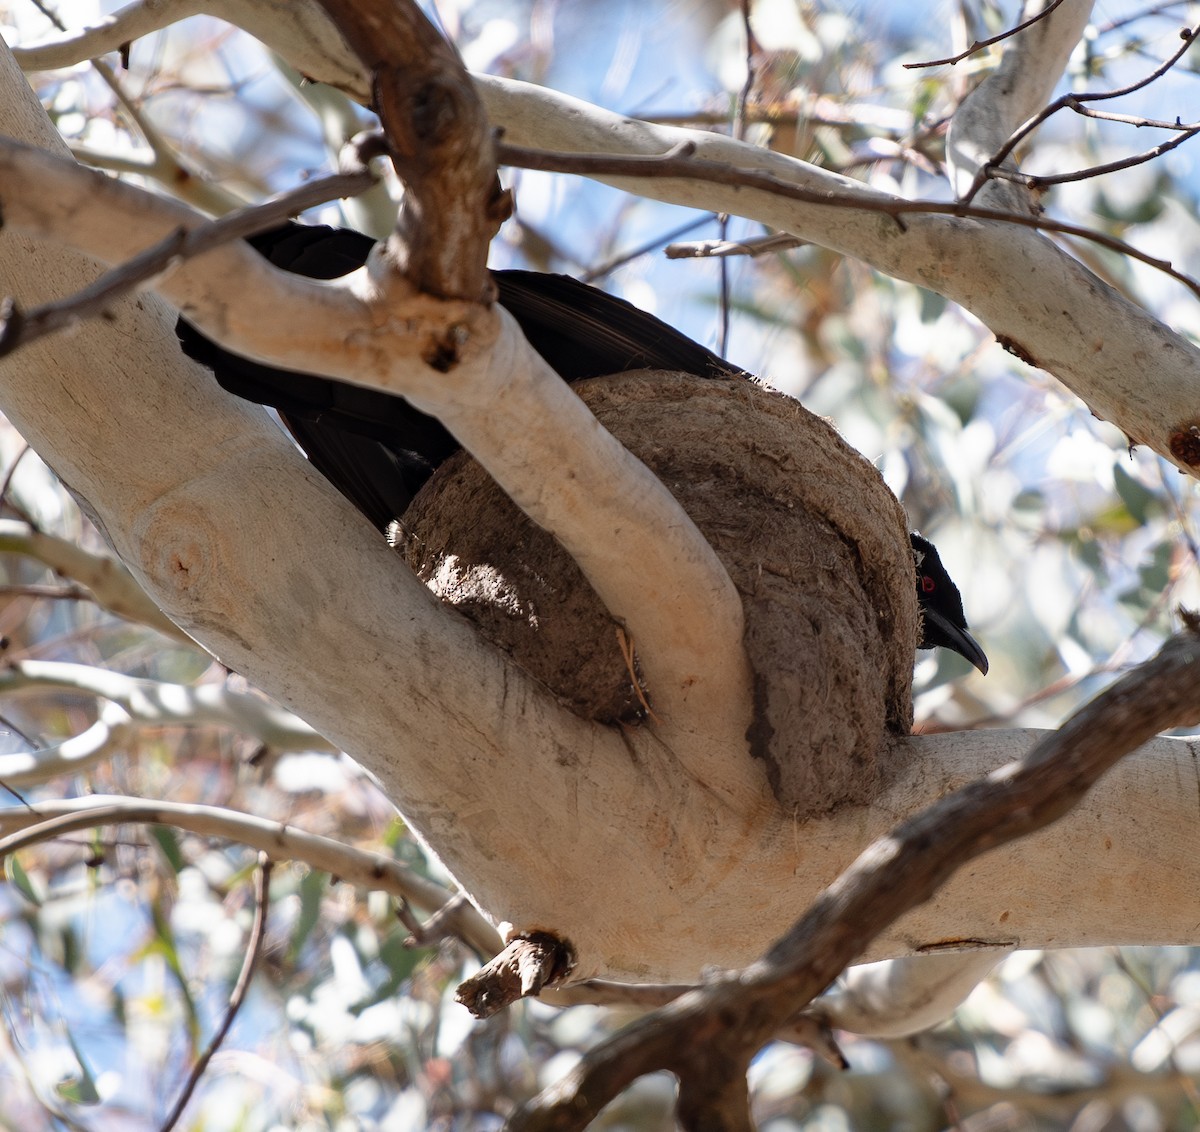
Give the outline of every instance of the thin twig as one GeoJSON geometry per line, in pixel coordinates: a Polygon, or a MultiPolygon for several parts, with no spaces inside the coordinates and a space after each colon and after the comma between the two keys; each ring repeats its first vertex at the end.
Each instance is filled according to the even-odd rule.
{"type": "Polygon", "coordinates": [[[543,151],[504,144],[497,145],[497,158],[502,164],[545,171],[596,176],[614,176],[679,178],[758,190],[786,199],[833,208],[878,212],[891,216],[903,231],[905,215],[925,214],[1001,222],[1055,234],[1079,237],[1149,265],[1178,281],[1200,298],[1200,282],[1174,268],[1170,262],[1152,256],[1119,239],[1090,228],[1051,219],[974,206],[966,202],[954,203],[899,199],[879,193],[850,197],[827,190],[804,189],[769,173],[734,167],[727,163],[694,157],[695,143],[684,142],[661,154],[620,156],[543,151]]]}
{"type": "Polygon", "coordinates": [[[223,1042],[246,996],[256,963],[262,951],[268,915],[270,880],[272,863],[265,853],[259,853],[255,880],[255,915],[244,961],[223,1019],[207,1046],[195,1063],[171,1112],[161,1126],[160,1132],[169,1132],[178,1121],[212,1058],[223,1042]]]}
{"type": "Polygon", "coordinates": [[[579,274],[580,281],[591,283],[605,277],[626,264],[667,244],[667,257],[671,258],[669,249],[678,238],[709,224],[715,219],[716,214],[708,214],[687,223],[671,231],[655,237],[632,249],[622,253],[594,268],[579,274]]]}
{"type": "Polygon", "coordinates": [[[1171,2],[1156,4],[1140,11],[1137,11],[1096,27],[1096,36],[1102,36],[1144,19],[1156,16],[1165,16],[1175,9],[1186,7],[1190,0],[1171,0],[1171,2]]]}
{"type": "Polygon", "coordinates": [[[59,586],[36,584],[0,584],[0,597],[28,597],[46,600],[95,601],[94,596],[84,587],[78,584],[59,586]]]}
{"type": "Polygon", "coordinates": [[[39,532],[29,524],[0,518],[0,552],[24,555],[44,565],[58,577],[87,588],[93,601],[118,617],[149,626],[181,643],[194,647],[194,643],[162,613],[123,565],[108,555],[89,552],[67,539],[39,532]]]}
{"type": "MultiPolygon", "coordinates": [[[[735,102],[732,127],[732,135],[735,140],[741,141],[745,138],[747,110],[749,99],[757,78],[755,63],[758,47],[751,23],[750,0],[741,0],[741,18],[745,41],[746,78],[735,102]]],[[[723,257],[718,261],[719,281],[719,321],[716,351],[720,357],[727,358],[731,315],[729,265],[727,259],[723,257]]],[[[724,243],[728,238],[730,215],[723,212],[718,217],[719,239],[724,243]]]]}
{"type": "Polygon", "coordinates": [[[1054,0],[1049,6],[1018,25],[984,40],[976,40],[965,50],[954,56],[926,62],[907,63],[902,66],[907,69],[916,69],[947,65],[953,66],[980,51],[1017,34],[1048,16],[1064,1],[1054,0]]]}
{"type": "Polygon", "coordinates": [[[101,275],[96,281],[67,298],[40,306],[25,314],[10,300],[6,300],[0,332],[0,358],[27,343],[92,317],[103,317],[116,300],[143,286],[180,261],[200,255],[233,240],[245,238],[269,228],[317,204],[363,192],[377,180],[369,170],[363,169],[352,172],[335,174],[309,182],[270,201],[191,228],[179,228],[123,264],[101,275]]]}
{"type": "MultiPolygon", "coordinates": [[[[150,163],[137,163],[142,167],[125,170],[155,179],[177,195],[190,198],[193,203],[209,212],[225,213],[243,204],[232,194],[209,181],[196,169],[190,166],[167,142],[144,111],[127,93],[112,68],[100,58],[92,56],[89,63],[107,86],[136,129],[140,132],[153,157],[150,163]]],[[[37,8],[60,32],[67,33],[67,26],[54,10],[40,0],[33,0],[37,8]]],[[[128,43],[122,49],[123,65],[128,69],[128,43]]],[[[87,152],[81,148],[75,152],[79,155],[87,152]]]]}
{"type": "MultiPolygon", "coordinates": [[[[218,807],[125,797],[94,795],[86,798],[41,803],[28,814],[8,810],[0,813],[0,830],[16,829],[0,839],[0,863],[8,855],[75,830],[138,822],[167,825],[206,837],[222,837],[271,854],[274,860],[293,859],[340,878],[343,882],[401,897],[432,912],[441,907],[452,893],[388,855],[355,848],[334,839],[304,832],[293,826],[218,807]]],[[[503,947],[498,933],[469,902],[461,906],[460,935],[471,948],[492,955],[503,947]]]]}
{"type": "Polygon", "coordinates": [[[1131,125],[1137,128],[1149,128],[1189,132],[1200,127],[1200,122],[1183,123],[1178,117],[1173,121],[1151,119],[1143,116],[1118,114],[1110,111],[1095,110],[1068,97],[1066,105],[1070,109],[1081,116],[1099,120],[1131,125]]]}
{"type": "Polygon", "coordinates": [[[989,160],[982,164],[968,190],[963,196],[962,203],[969,204],[998,167],[1010,156],[1019,144],[1049,118],[1062,109],[1070,108],[1082,113],[1083,104],[1118,98],[1135,92],[1149,85],[1167,73],[1178,62],[1200,34],[1200,25],[1193,28],[1183,28],[1180,33],[1182,45],[1169,59],[1159,65],[1148,75],[1126,86],[1111,91],[1064,95],[1048,105],[1021,125],[989,160]]]}
{"type": "Polygon", "coordinates": [[[0,508],[6,506],[21,517],[32,529],[36,529],[32,519],[19,503],[10,498],[10,492],[16,472],[21,462],[33,449],[24,441],[22,447],[9,467],[0,486],[0,508]]]}
{"type": "Polygon", "coordinates": [[[737,256],[746,256],[752,258],[795,249],[810,242],[789,234],[773,233],[764,236],[730,241],[711,240],[669,244],[664,250],[667,259],[680,259],[737,256]]]}
{"type": "Polygon", "coordinates": [[[993,178],[1017,182],[1036,191],[1052,185],[1085,180],[1133,167],[1151,161],[1176,148],[1200,133],[1200,125],[1188,129],[1177,137],[1136,155],[1069,173],[1046,175],[1025,174],[1017,170],[992,166],[990,174],[993,178]]]}

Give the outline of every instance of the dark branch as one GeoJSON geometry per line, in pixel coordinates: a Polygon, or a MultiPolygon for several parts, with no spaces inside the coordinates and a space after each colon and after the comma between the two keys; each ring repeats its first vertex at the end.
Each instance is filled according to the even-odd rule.
{"type": "Polygon", "coordinates": [[[361,193],[375,183],[374,177],[367,169],[316,179],[272,200],[186,230],[181,227],[125,263],[101,275],[95,282],[68,297],[24,313],[8,298],[0,312],[0,358],[37,339],[89,318],[104,317],[119,298],[143,287],[181,260],[192,258],[227,243],[261,232],[315,205],[361,193]]]}
{"type": "Polygon", "coordinates": [[[987,39],[974,41],[968,48],[954,56],[926,62],[907,63],[902,66],[907,69],[916,69],[947,65],[953,66],[982,50],[1017,34],[1050,15],[1064,0],[1054,0],[1049,6],[1023,22],[1009,29],[987,39]]]}
{"type": "Polygon", "coordinates": [[[1200,126],[1188,129],[1171,140],[1135,155],[1068,173],[1045,175],[1033,175],[1006,168],[992,168],[991,177],[1017,182],[1035,191],[1058,184],[1085,180],[1133,167],[1151,161],[1176,148],[1200,133],[1200,126]]]}
{"type": "Polygon", "coordinates": [[[272,862],[260,852],[255,880],[255,914],[244,961],[222,1022],[189,1074],[183,1090],[159,1132],[169,1132],[177,1123],[210,1061],[223,1042],[245,998],[258,959],[261,953],[266,930],[272,862]]]}
{"type": "Polygon", "coordinates": [[[1200,723],[1200,619],[1185,613],[1186,630],[1165,644],[1157,656],[1107,689],[1059,730],[1044,738],[1019,762],[1010,764],[935,803],[868,847],[763,959],[741,972],[731,972],[634,1023],[586,1055],[566,1081],[538,1097],[512,1119],[509,1132],[565,1132],[584,1128],[609,1101],[644,1073],[666,1069],[681,1078],[681,1097],[708,1097],[722,1115],[713,1128],[741,1129],[733,1115],[733,1096],[745,1094],[741,1068],[793,1013],[808,1003],[888,925],[928,898],[966,862],[989,850],[1047,826],[1068,812],[1112,765],[1163,729],[1200,723]],[[740,1078],[724,1085],[705,1083],[720,1065],[740,1078]]]}
{"type": "Polygon", "coordinates": [[[396,0],[390,3],[364,3],[360,0],[321,0],[324,7],[372,77],[374,108],[379,115],[393,163],[406,188],[390,252],[395,268],[421,291],[437,297],[486,302],[492,298],[492,285],[486,267],[488,244],[511,211],[510,197],[501,190],[496,174],[492,132],[476,90],[457,52],[410,0],[396,0]]]}
{"type": "Polygon", "coordinates": [[[517,167],[590,176],[662,176],[759,190],[787,199],[826,207],[884,213],[892,217],[903,231],[903,216],[915,214],[942,215],[1006,223],[1051,233],[1081,238],[1150,265],[1175,279],[1200,298],[1200,282],[1177,270],[1167,261],[1148,255],[1124,241],[1093,229],[1047,218],[973,206],[969,204],[905,200],[879,194],[868,196],[841,196],[830,190],[808,190],[768,173],[734,167],[722,162],[693,157],[694,144],[686,141],[659,155],[620,156],[543,151],[502,144],[496,148],[499,162],[517,167]]]}
{"type": "Polygon", "coordinates": [[[569,943],[547,932],[530,932],[512,940],[503,950],[457,988],[456,1000],[463,1005],[477,1018],[487,1018],[521,998],[536,995],[544,988],[567,976],[576,961],[569,943]]]}

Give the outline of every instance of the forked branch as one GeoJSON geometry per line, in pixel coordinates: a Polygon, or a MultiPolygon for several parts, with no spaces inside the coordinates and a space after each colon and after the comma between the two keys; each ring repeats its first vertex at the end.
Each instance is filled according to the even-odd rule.
{"type": "Polygon", "coordinates": [[[582,1128],[622,1090],[644,1073],[665,1069],[680,1077],[680,1117],[686,1129],[735,1130],[749,1128],[744,1067],[792,1013],[806,1005],[884,928],[929,897],[965,863],[991,849],[1045,827],[1069,811],[1111,766],[1162,729],[1200,723],[1200,619],[1185,613],[1187,627],[1146,664],[1118,681],[1025,756],[935,803],[868,847],[757,964],[724,976],[631,1025],[587,1055],[565,1081],[545,1092],[512,1120],[509,1132],[564,1132],[582,1128]]]}

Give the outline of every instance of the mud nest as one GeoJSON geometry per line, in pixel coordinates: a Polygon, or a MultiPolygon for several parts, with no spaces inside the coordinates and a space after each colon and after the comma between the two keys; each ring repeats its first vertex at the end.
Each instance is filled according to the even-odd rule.
{"type": "MultiPolygon", "coordinates": [[[[791,399],[741,378],[715,379],[657,371],[637,371],[573,385],[600,421],[656,474],[681,503],[719,555],[744,601],[746,648],[755,679],[755,718],[748,736],[753,755],[764,760],[771,785],[782,805],[807,815],[870,798],[877,784],[877,757],[889,734],[908,732],[911,724],[911,675],[919,628],[912,557],[904,513],[876,470],[826,423],[791,399]]],[[[472,458],[461,452],[441,467],[413,502],[398,528],[397,547],[427,584],[579,714],[604,722],[638,723],[653,689],[635,689],[614,622],[565,550],[519,511],[472,458]]]]}

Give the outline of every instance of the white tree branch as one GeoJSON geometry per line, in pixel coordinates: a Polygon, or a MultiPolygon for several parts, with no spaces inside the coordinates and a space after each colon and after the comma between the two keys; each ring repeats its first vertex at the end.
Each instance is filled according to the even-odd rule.
{"type": "Polygon", "coordinates": [[[113,703],[107,703],[102,709],[96,722],[84,731],[61,742],[28,752],[0,755],[0,787],[7,790],[19,790],[44,783],[62,775],[78,774],[128,748],[136,731],[130,716],[124,709],[113,703]]]}
{"type": "MultiPolygon", "coordinates": [[[[634,193],[682,205],[740,215],[865,262],[884,273],[923,286],[953,300],[980,318],[1008,349],[1060,379],[1101,418],[1116,423],[1133,443],[1143,444],[1190,473],[1200,466],[1200,351],[1097,278],[1072,257],[1035,232],[998,223],[931,215],[909,215],[904,232],[877,212],[791,201],[769,192],[651,175],[597,178],[634,193]]],[[[686,140],[695,144],[697,157],[772,174],[789,183],[847,200],[877,201],[883,196],[858,183],[784,156],[702,132],[647,124],[539,87],[487,76],[476,77],[490,117],[512,144],[565,152],[619,155],[662,155],[686,140]]],[[[370,84],[317,3],[298,2],[288,8],[294,18],[269,20],[273,7],[264,0],[229,0],[219,14],[259,36],[303,73],[362,97],[370,84]]],[[[1047,69],[1044,77],[1023,76],[988,122],[969,129],[977,159],[993,138],[1035,104],[1050,77],[1060,74],[1070,38],[1086,21],[1088,0],[1068,0],[1052,16],[1029,27],[1007,48],[1047,69]]],[[[959,159],[969,165],[965,140],[959,159]]]]}
{"type": "MultiPolygon", "coordinates": [[[[641,881],[659,897],[696,872],[709,847],[732,840],[728,860],[755,830],[747,815],[769,811],[760,767],[729,745],[730,723],[705,736],[666,740],[646,728],[627,735],[579,721],[477,638],[471,627],[443,609],[360,517],[303,460],[265,414],[234,401],[180,354],[173,332],[174,314],[147,296],[115,306],[110,319],[81,326],[73,336],[45,339],[3,360],[3,406],[20,430],[70,485],[148,593],[197,639],[370,768],[459,879],[487,908],[519,925],[577,932],[582,975],[602,969],[640,970],[642,942],[621,913],[604,923],[594,908],[623,909],[629,899],[624,871],[596,874],[596,862],[612,858],[612,845],[628,845],[635,861],[650,830],[669,846],[670,867],[641,881]]],[[[61,248],[28,243],[7,229],[0,235],[0,273],[30,302],[71,293],[97,274],[96,264],[61,248]]],[[[269,291],[276,279],[251,259],[224,249],[177,272],[180,287],[193,267],[200,270],[197,299],[216,309],[231,280],[269,291]]],[[[10,70],[1,113],[4,132],[61,149],[43,113],[21,78],[10,70]]],[[[144,210],[134,217],[109,215],[109,229],[146,224],[141,240],[148,243],[187,212],[138,196],[144,210]]],[[[105,252],[119,259],[128,236],[112,230],[92,234],[105,252]]],[[[351,317],[361,317],[362,301],[347,290],[330,289],[351,317]]],[[[295,297],[312,314],[324,289],[301,286],[295,297]]],[[[635,898],[628,914],[651,930],[635,898]]],[[[542,383],[556,394],[565,388],[556,377],[542,383]]]]}
{"type": "Polygon", "coordinates": [[[225,726],[252,737],[278,752],[313,751],[333,752],[336,748],[299,718],[256,695],[232,690],[220,684],[189,686],[132,677],[87,665],[63,662],[29,660],[17,661],[0,670],[0,694],[39,689],[70,690],[100,697],[119,706],[139,723],[157,726],[225,726]]]}
{"type": "MultiPolygon", "coordinates": [[[[150,597],[221,657],[368,767],[468,891],[497,919],[567,934],[578,953],[578,977],[600,972],[636,979],[693,980],[706,964],[743,965],[785,929],[813,896],[855,858],[865,841],[947,789],[1020,755],[1032,740],[1024,731],[906,739],[889,756],[885,792],[869,809],[847,809],[798,829],[771,804],[732,806],[682,762],[751,781],[743,755],[693,736],[680,754],[643,729],[623,735],[579,722],[446,614],[335,492],[315,475],[264,415],[234,402],[178,354],[171,312],[148,294],[66,338],[48,339],[1,362],[0,405],[88,506],[150,597]]],[[[1107,777],[1074,815],[1034,838],[989,855],[874,941],[867,959],[904,955],[952,943],[990,947],[1195,942],[1195,910],[1177,893],[1200,890],[1200,857],[1194,852],[1196,765],[1190,744],[1158,739],[1107,777]]],[[[1131,336],[1123,389],[1159,426],[1184,405],[1193,352],[1132,306],[1123,306],[1042,238],[993,225],[915,216],[906,234],[879,214],[796,205],[762,193],[640,177],[634,183],[657,193],[779,218],[821,242],[874,258],[1016,319],[1025,308],[1039,342],[1051,333],[1067,371],[1096,367],[1099,388],[1113,390],[1124,333],[1131,336]]],[[[641,126],[551,94],[490,85],[494,117],[555,148],[664,153],[684,132],[641,126]]],[[[0,276],[27,301],[71,293],[96,274],[96,266],[68,251],[25,241],[0,231],[0,276]]],[[[55,143],[43,113],[9,69],[0,108],[4,132],[47,147],[55,143]]],[[[867,191],[786,160],[700,136],[702,146],[849,193],[867,191]]],[[[364,298],[344,287],[334,301],[356,317],[364,298]]],[[[268,274],[254,274],[245,283],[291,299],[268,274]]],[[[316,310],[315,292],[298,285],[297,300],[316,310]]],[[[213,289],[243,277],[213,271],[213,289]]],[[[234,258],[227,271],[254,270],[234,258]]]]}
{"type": "Polygon", "coordinates": [[[204,11],[207,6],[204,0],[139,0],[111,14],[95,24],[64,32],[54,32],[41,41],[15,48],[12,53],[24,70],[33,71],[64,69],[111,52],[117,52],[126,44],[204,11]]]}
{"type": "Polygon", "coordinates": [[[194,642],[161,612],[138,585],[123,565],[110,555],[90,553],[68,540],[35,530],[25,523],[15,520],[0,520],[0,552],[20,554],[37,560],[60,576],[68,578],[86,587],[101,607],[118,616],[153,628],[180,643],[194,646],[194,642]]]}
{"type": "Polygon", "coordinates": [[[991,949],[938,955],[915,956],[850,967],[833,989],[813,1002],[807,1013],[832,1027],[876,1038],[897,1038],[926,1031],[949,1017],[1003,957],[991,949]]]}
{"type": "MultiPolygon", "coordinates": [[[[964,99],[952,118],[947,143],[947,159],[955,192],[960,196],[967,192],[980,169],[989,162],[1014,132],[1048,102],[1073,51],[1087,27],[1093,0],[1066,0],[1056,10],[1008,41],[1000,65],[964,99]]],[[[1014,211],[1030,211],[1029,195],[1011,182],[993,181],[982,190],[977,203],[1014,211]]],[[[1049,0],[1032,0],[1023,7],[1022,21],[1047,7],[1049,0]]]]}
{"type": "MultiPolygon", "coordinates": [[[[596,178],[632,192],[669,202],[745,216],[804,240],[862,260],[885,273],[937,291],[981,318],[1008,348],[1062,380],[1099,416],[1118,425],[1128,436],[1189,471],[1194,469],[1176,450],[1200,421],[1200,350],[1115,291],[1038,232],[996,222],[915,213],[904,217],[905,230],[877,211],[799,202],[769,191],[650,176],[596,178]]],[[[866,204],[893,199],[841,176],[725,138],[638,122],[553,92],[490,78],[477,78],[494,122],[504,126],[506,142],[574,153],[664,154],[683,141],[695,143],[695,157],[767,173],[808,191],[866,204]]]]}
{"type": "Polygon", "coordinates": [[[231,22],[267,44],[280,43],[283,49],[277,48],[303,75],[341,87],[364,103],[369,99],[370,85],[357,59],[319,4],[308,0],[181,0],[136,0],[92,25],[65,33],[54,34],[39,43],[17,48],[14,54],[25,71],[60,69],[118,50],[129,43],[201,12],[231,22]],[[344,83],[335,78],[343,75],[344,83]]]}
{"type": "MultiPolygon", "coordinates": [[[[39,803],[36,807],[0,810],[0,857],[70,831],[124,823],[164,824],[196,834],[238,842],[266,853],[272,860],[295,859],[338,878],[343,883],[385,892],[432,912],[440,908],[447,899],[447,890],[388,855],[356,848],[326,837],[297,830],[293,826],[214,806],[132,798],[116,795],[94,795],[87,798],[39,803]]],[[[485,953],[495,953],[501,945],[496,931],[468,905],[455,922],[465,942],[485,953]]]]}
{"type": "MultiPolygon", "coordinates": [[[[416,295],[402,280],[392,279],[382,258],[340,284],[321,284],[277,270],[244,245],[228,245],[182,263],[157,282],[157,289],[223,345],[262,360],[398,393],[443,422],[531,517],[558,538],[635,641],[666,742],[698,732],[727,751],[742,751],[750,716],[750,674],[741,644],[743,629],[741,600],[718,558],[669,491],[594,420],[586,407],[531,348],[506,312],[416,295]],[[464,362],[446,373],[422,362],[453,328],[464,344],[464,362]]],[[[62,241],[116,264],[177,228],[196,228],[203,219],[181,204],[159,198],[38,150],[10,143],[0,146],[0,193],[9,227],[62,241]]],[[[748,775],[712,768],[681,754],[691,771],[725,794],[745,796],[748,775]]]]}

